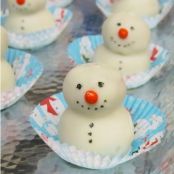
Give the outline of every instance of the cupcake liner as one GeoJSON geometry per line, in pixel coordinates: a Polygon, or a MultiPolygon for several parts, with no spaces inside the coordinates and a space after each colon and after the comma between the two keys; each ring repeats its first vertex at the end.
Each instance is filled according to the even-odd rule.
{"type": "MultiPolygon", "coordinates": [[[[161,10],[160,14],[157,15],[153,17],[144,17],[145,22],[146,21],[150,28],[155,28],[164,18],[168,13],[171,9],[173,5],[173,0],[160,0],[161,10]]],[[[111,14],[111,10],[112,0],[96,0],[96,4],[97,6],[105,16],[109,16],[111,14]]]]}
{"type": "Polygon", "coordinates": [[[69,145],[60,143],[59,138],[58,129],[58,125],[60,117],[67,107],[67,104],[62,93],[58,93],[42,101],[34,110],[29,119],[31,124],[34,129],[46,144],[63,159],[75,165],[87,168],[94,169],[103,169],[115,167],[117,165],[132,159],[140,155],[141,154],[150,150],[160,143],[162,138],[164,135],[166,127],[166,119],[165,114],[161,112],[159,108],[148,102],[144,100],[131,96],[127,96],[124,101],[124,105],[129,111],[132,116],[132,118],[135,128],[135,136],[129,151],[126,155],[122,156],[112,156],[114,157],[106,156],[102,156],[98,154],[93,153],[84,151],[79,149],[74,146],[69,145]]]}
{"type": "MultiPolygon", "coordinates": [[[[149,58],[151,63],[149,68],[150,69],[146,71],[141,73],[130,76],[124,77],[125,82],[128,89],[136,88],[144,84],[150,80],[153,77],[159,73],[161,69],[167,62],[169,58],[169,52],[163,48],[157,45],[153,44],[151,44],[150,48],[152,51],[152,56],[149,58]]],[[[92,62],[95,51],[97,47],[103,43],[103,39],[101,35],[96,35],[92,36],[84,36],[80,38],[74,40],[68,47],[68,52],[69,58],[73,60],[76,64],[80,64],[92,62]]]]}
{"type": "Polygon", "coordinates": [[[53,5],[57,5],[59,7],[65,7],[69,5],[71,3],[72,3],[73,0],[48,0],[47,4],[48,6],[48,7],[53,5]]]}
{"type": "MultiPolygon", "coordinates": [[[[50,44],[57,39],[57,38],[66,27],[70,21],[72,17],[72,15],[71,11],[66,9],[62,9],[54,5],[48,7],[49,10],[54,17],[55,19],[55,26],[52,28],[47,29],[45,30],[27,34],[19,34],[11,32],[8,32],[9,38],[9,45],[12,47],[20,49],[29,49],[33,50],[38,49],[42,47],[46,46],[50,44]]],[[[1,16],[1,23],[4,23],[5,19],[5,16],[1,16]]]]}
{"type": "Polygon", "coordinates": [[[29,54],[18,50],[12,49],[8,49],[7,56],[6,54],[7,60],[11,65],[13,67],[16,79],[16,87],[13,89],[9,91],[1,93],[0,110],[4,109],[10,106],[15,103],[31,88],[41,75],[43,71],[43,67],[42,65],[36,58],[29,54]]]}

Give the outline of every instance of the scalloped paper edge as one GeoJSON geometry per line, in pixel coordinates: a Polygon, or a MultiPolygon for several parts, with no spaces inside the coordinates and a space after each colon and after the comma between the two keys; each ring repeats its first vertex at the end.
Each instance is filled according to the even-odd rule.
{"type": "MultiPolygon", "coordinates": [[[[9,63],[11,63],[14,65],[15,60],[20,59],[18,58],[23,59],[25,60],[23,64],[22,64],[23,66],[25,65],[25,67],[21,67],[20,68],[20,72],[22,68],[26,68],[28,64],[26,64],[29,60],[33,60],[31,61],[34,62],[34,68],[36,72],[34,72],[35,74],[33,75],[31,71],[31,74],[30,74],[33,79],[30,81],[23,81],[17,80],[17,87],[16,85],[15,89],[9,90],[11,91],[1,93],[0,110],[7,108],[14,104],[23,96],[27,93],[36,82],[42,74],[43,72],[43,65],[34,57],[30,54],[25,52],[13,49],[8,49],[7,58],[8,56],[7,60],[14,61],[9,63]]],[[[13,67],[15,72],[19,69],[18,65],[15,66],[17,67],[13,67]]],[[[19,75],[20,77],[20,74],[18,74],[19,75]]],[[[19,77],[17,78],[20,79],[19,77]]]]}
{"type": "Polygon", "coordinates": [[[31,124],[34,129],[45,143],[64,160],[71,163],[85,168],[96,169],[105,169],[115,167],[115,166],[130,160],[150,150],[160,144],[161,140],[165,133],[166,127],[166,118],[165,114],[161,112],[159,108],[148,102],[139,98],[131,96],[127,96],[125,99],[124,104],[131,114],[136,130],[139,134],[135,134],[135,138],[132,144],[132,148],[127,155],[120,157],[114,156],[116,157],[103,156],[94,153],[88,152],[78,149],[74,146],[63,144],[59,142],[58,131],[58,123],[62,114],[67,106],[67,104],[62,93],[58,93],[42,101],[34,110],[29,119],[31,124]]]}

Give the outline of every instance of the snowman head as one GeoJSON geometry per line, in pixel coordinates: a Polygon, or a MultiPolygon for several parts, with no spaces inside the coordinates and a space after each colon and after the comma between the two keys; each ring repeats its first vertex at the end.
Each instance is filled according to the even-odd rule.
{"type": "Polygon", "coordinates": [[[4,58],[8,47],[8,35],[5,29],[1,26],[0,28],[1,38],[1,45],[0,49],[1,55],[1,59],[4,58]]]}
{"type": "Polygon", "coordinates": [[[69,106],[72,110],[77,111],[84,113],[91,113],[92,115],[97,114],[101,114],[111,112],[121,106],[126,92],[126,88],[121,76],[118,72],[113,69],[108,68],[103,66],[91,63],[87,64],[84,64],[76,67],[69,72],[64,81],[63,88],[63,92],[66,100],[69,106]]]}
{"type": "Polygon", "coordinates": [[[102,29],[102,33],[105,45],[109,49],[113,52],[117,53],[118,54],[124,54],[124,55],[137,53],[148,49],[150,42],[150,37],[151,35],[150,30],[148,26],[142,19],[135,15],[128,13],[116,13],[118,14],[114,14],[107,19],[104,23],[102,29]]]}
{"type": "Polygon", "coordinates": [[[36,12],[44,8],[45,8],[46,2],[48,1],[44,0],[8,0],[8,6],[11,12],[22,13],[26,14],[27,13],[31,13],[36,12]]]}
{"type": "Polygon", "coordinates": [[[125,11],[126,12],[132,12],[142,17],[149,17],[154,16],[158,14],[160,10],[160,0],[115,0],[117,1],[113,2],[112,8],[114,13],[116,12],[116,13],[125,11]]]}

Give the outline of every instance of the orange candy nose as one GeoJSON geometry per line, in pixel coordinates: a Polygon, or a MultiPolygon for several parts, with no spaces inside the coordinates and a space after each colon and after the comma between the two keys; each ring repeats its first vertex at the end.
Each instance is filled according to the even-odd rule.
{"type": "Polygon", "coordinates": [[[19,5],[24,5],[26,0],[16,0],[16,3],[19,5]]]}
{"type": "Polygon", "coordinates": [[[90,90],[86,92],[84,97],[86,102],[89,104],[96,104],[98,100],[98,95],[95,91],[91,90],[90,90]]]}
{"type": "Polygon", "coordinates": [[[120,28],[122,29],[119,29],[118,34],[118,36],[122,39],[126,39],[128,36],[128,30],[124,28],[120,28]]]}

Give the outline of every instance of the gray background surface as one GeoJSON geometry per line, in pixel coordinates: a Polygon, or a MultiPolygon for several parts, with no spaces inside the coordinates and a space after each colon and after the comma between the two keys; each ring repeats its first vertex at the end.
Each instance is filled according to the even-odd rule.
{"type": "MultiPolygon", "coordinates": [[[[43,75],[30,91],[13,106],[3,111],[1,115],[1,128],[2,134],[1,139],[2,157],[1,164],[2,174],[145,174],[149,173],[156,174],[174,174],[174,7],[169,14],[153,32],[153,42],[157,43],[170,51],[170,60],[166,66],[162,70],[158,76],[153,78],[149,83],[140,88],[129,91],[129,93],[151,101],[161,108],[167,115],[168,126],[166,135],[161,144],[153,150],[137,158],[112,169],[106,171],[90,170],[82,169],[67,163],[59,158],[52,150],[45,145],[43,141],[39,138],[31,127],[28,121],[28,117],[38,102],[47,97],[62,90],[62,83],[66,74],[74,65],[68,59],[66,53],[67,45],[75,38],[89,34],[96,34],[100,33],[102,23],[105,18],[95,5],[94,0],[76,0],[69,7],[74,13],[73,19],[71,22],[56,42],[47,47],[31,53],[37,56],[44,65],[45,67],[43,75]]],[[[2,1],[4,4],[5,0],[2,1]]]]}

